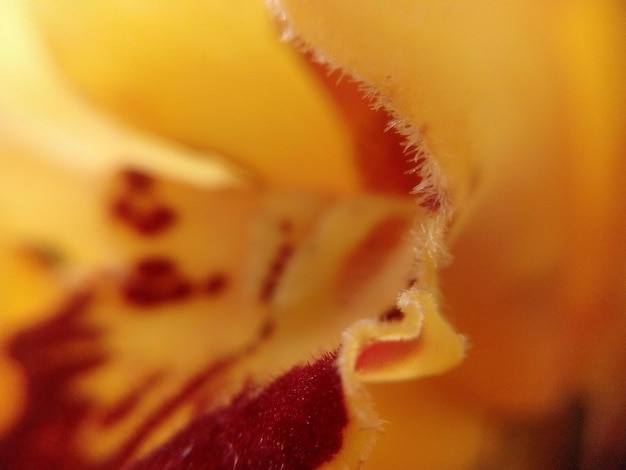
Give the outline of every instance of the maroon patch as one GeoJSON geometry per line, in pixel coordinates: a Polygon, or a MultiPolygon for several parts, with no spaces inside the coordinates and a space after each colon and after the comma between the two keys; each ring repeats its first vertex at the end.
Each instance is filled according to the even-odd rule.
{"type": "Polygon", "coordinates": [[[235,399],[229,406],[197,420],[162,446],[130,468],[134,470],[193,469],[236,469],[240,470],[265,469],[313,469],[332,459],[342,447],[344,429],[348,421],[341,381],[335,365],[335,355],[327,355],[313,364],[295,367],[269,385],[256,395],[244,394],[235,399]]]}
{"type": "Polygon", "coordinates": [[[154,178],[148,174],[140,170],[132,168],[124,170],[121,175],[124,181],[129,188],[135,190],[140,191],[144,191],[149,189],[153,186],[154,182],[154,178]]]}
{"type": "Polygon", "coordinates": [[[112,214],[134,230],[142,235],[149,236],[157,235],[164,232],[174,224],[176,220],[176,215],[172,210],[165,206],[154,205],[147,208],[142,208],[135,204],[131,197],[127,196],[119,199],[113,203],[111,210],[112,214]]]}
{"type": "Polygon", "coordinates": [[[110,209],[112,215],[140,234],[146,236],[155,236],[167,231],[177,220],[176,213],[169,207],[158,201],[154,192],[155,181],[149,174],[133,169],[128,169],[123,172],[121,176],[124,182],[124,186],[120,194],[112,201],[110,209]]]}
{"type": "Polygon", "coordinates": [[[270,301],[274,294],[281,276],[285,269],[294,251],[294,247],[286,243],[280,246],[276,254],[262,283],[259,295],[260,300],[265,303],[270,301]]]}
{"type": "Polygon", "coordinates": [[[210,296],[216,296],[223,293],[227,289],[229,281],[226,275],[222,273],[214,273],[207,278],[203,285],[203,292],[210,296]]]}
{"type": "Polygon", "coordinates": [[[106,355],[95,348],[93,352],[81,355],[71,354],[76,344],[95,343],[102,333],[98,330],[82,321],[90,303],[89,295],[79,295],[66,304],[59,313],[47,320],[14,336],[8,346],[8,352],[23,368],[27,383],[25,407],[20,418],[8,433],[0,441],[0,469],[75,469],[84,468],[81,458],[71,439],[80,423],[93,404],[83,398],[68,395],[68,387],[72,381],[100,366],[107,361],[106,355]]]}
{"type": "Polygon", "coordinates": [[[145,307],[151,307],[161,304],[186,299],[192,291],[190,282],[184,278],[173,261],[166,257],[156,256],[138,261],[131,274],[122,287],[125,298],[133,304],[145,307]]]}
{"type": "Polygon", "coordinates": [[[398,322],[404,320],[404,313],[396,307],[393,307],[388,310],[379,316],[379,320],[383,322],[398,322]]]}

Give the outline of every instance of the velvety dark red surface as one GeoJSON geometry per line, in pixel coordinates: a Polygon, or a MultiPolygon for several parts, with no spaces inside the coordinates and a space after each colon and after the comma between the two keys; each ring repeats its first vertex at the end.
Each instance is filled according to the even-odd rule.
{"type": "MultiPolygon", "coordinates": [[[[103,432],[121,424],[134,412],[150,389],[166,378],[166,374],[156,371],[139,380],[115,403],[104,408],[72,388],[77,380],[111,361],[101,340],[106,333],[93,325],[91,316],[92,293],[76,296],[48,319],[16,334],[8,345],[8,354],[21,365],[26,379],[25,406],[15,424],[0,440],[0,470],[114,470],[128,468],[141,444],[184,404],[195,404],[199,411],[202,403],[210,402],[211,396],[202,391],[205,386],[265,341],[272,330],[272,323],[263,326],[256,341],[244,350],[219,360],[207,358],[207,364],[149,412],[118,447],[101,461],[90,460],[77,445],[77,435],[83,425],[100,426],[103,432]],[[78,344],[85,348],[83,354],[75,354],[78,344]]],[[[248,390],[237,397],[226,407],[202,414],[161,447],[134,465],[134,469],[275,469],[284,468],[311,469],[332,458],[341,447],[347,415],[341,381],[334,363],[335,355],[327,355],[311,364],[295,367],[259,391],[248,390]]]]}
{"type": "Polygon", "coordinates": [[[133,466],[131,470],[200,469],[233,469],[242,470],[263,469],[267,470],[292,469],[302,470],[313,469],[330,460],[341,448],[343,441],[343,431],[348,421],[341,381],[334,362],[335,355],[328,355],[309,365],[295,367],[257,394],[244,394],[235,399],[231,405],[199,419],[160,448],[133,466]]]}

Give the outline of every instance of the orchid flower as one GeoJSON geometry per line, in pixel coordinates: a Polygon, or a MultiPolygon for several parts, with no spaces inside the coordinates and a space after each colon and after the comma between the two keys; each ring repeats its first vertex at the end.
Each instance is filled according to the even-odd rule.
{"type": "Polygon", "coordinates": [[[336,469],[621,468],[626,462],[626,242],[626,191],[619,183],[626,140],[626,10],[618,0],[473,2],[272,0],[160,2],[5,0],[0,7],[0,331],[0,469],[336,469]]]}

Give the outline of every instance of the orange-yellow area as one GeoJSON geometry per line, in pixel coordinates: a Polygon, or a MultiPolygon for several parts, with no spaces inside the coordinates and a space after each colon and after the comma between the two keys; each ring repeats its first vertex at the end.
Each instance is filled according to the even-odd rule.
{"type": "MultiPolygon", "coordinates": [[[[346,328],[365,317],[370,328],[343,338],[352,359],[380,339],[418,344],[369,370],[344,369],[353,420],[346,432],[351,438],[334,464],[363,460],[379,424],[358,381],[407,379],[447,369],[462,359],[464,344],[451,325],[470,338],[465,363],[427,388],[413,383],[370,388],[386,425],[370,467],[477,468],[506,438],[496,419],[545,418],[569,405],[572,395],[585,396],[587,452],[621,449],[612,430],[624,428],[624,281],[626,277],[624,168],[626,84],[624,6],[617,0],[464,2],[284,0],[287,28],[331,63],[364,80],[401,119],[395,124],[434,158],[433,180],[441,194],[451,194],[452,233],[437,214],[425,214],[409,200],[360,195],[338,200],[368,188],[394,194],[395,170],[372,183],[385,157],[364,171],[366,152],[378,152],[380,140],[361,139],[380,118],[360,121],[349,100],[327,90],[291,46],[281,42],[262,1],[169,3],[109,1],[59,2],[7,0],[0,9],[0,76],[8,91],[0,91],[0,203],[2,214],[0,284],[12,289],[0,292],[0,339],[51,312],[65,277],[49,261],[113,267],[114,277],[98,284],[102,290],[92,320],[107,331],[102,345],[115,358],[103,369],[76,384],[78,391],[95,397],[102,415],[140,381],[165,370],[170,380],[154,386],[137,414],[108,433],[87,422],[79,439],[94,460],[107,454],[153,409],[212,358],[226,356],[252,344],[265,319],[274,319],[268,348],[245,359],[215,388],[225,401],[251,376],[262,384],[294,364],[338,345],[346,328]],[[117,225],[106,233],[98,219],[108,213],[101,179],[120,163],[158,168],[177,182],[164,177],[158,193],[182,215],[179,228],[164,238],[146,240],[117,225]],[[156,252],[173,257],[184,274],[199,283],[217,269],[230,271],[229,294],[222,299],[196,299],[162,309],[147,322],[140,308],[126,306],[116,290],[128,265],[156,252]],[[378,319],[414,279],[418,258],[418,283],[433,295],[425,316],[406,333],[407,324],[383,325],[378,319]],[[259,289],[282,242],[297,245],[267,304],[259,305],[259,289]],[[376,226],[397,217],[404,235],[380,250],[376,226]],[[436,275],[445,242],[450,243],[454,263],[443,272],[441,309],[437,304],[436,275]],[[287,240],[280,228],[286,218],[293,223],[287,240]]],[[[0,355],[0,387],[11,405],[0,409],[0,433],[18,416],[24,387],[18,366],[0,355]]],[[[184,425],[193,412],[186,408],[174,414],[145,442],[142,453],[184,425]]],[[[420,314],[420,298],[410,306],[420,314]]]]}

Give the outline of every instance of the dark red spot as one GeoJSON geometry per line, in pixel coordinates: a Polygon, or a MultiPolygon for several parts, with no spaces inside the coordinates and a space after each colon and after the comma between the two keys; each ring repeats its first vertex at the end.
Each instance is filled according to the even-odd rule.
{"type": "Polygon", "coordinates": [[[142,233],[148,235],[152,235],[160,233],[166,230],[173,225],[176,219],[176,216],[173,210],[165,206],[156,206],[144,214],[143,215],[138,222],[138,230],[142,233]]]}
{"type": "Polygon", "coordinates": [[[154,190],[156,183],[153,177],[139,170],[133,169],[127,169],[120,174],[124,184],[121,190],[111,203],[110,208],[110,214],[140,234],[146,236],[154,236],[162,233],[171,227],[176,221],[176,213],[170,208],[159,201],[154,190]]]}
{"type": "Polygon", "coordinates": [[[151,188],[154,183],[153,177],[149,175],[145,172],[137,169],[131,168],[133,169],[127,169],[122,172],[122,177],[129,189],[139,191],[144,191],[151,188]]]}
{"type": "Polygon", "coordinates": [[[204,283],[203,288],[203,292],[210,296],[216,296],[223,293],[227,289],[228,285],[228,279],[226,275],[222,273],[214,273],[209,276],[204,283]]]}
{"type": "Polygon", "coordinates": [[[268,272],[263,280],[259,296],[261,302],[269,302],[272,298],[282,275],[294,251],[294,247],[288,244],[282,244],[279,248],[269,268],[268,272]]]}
{"type": "Polygon", "coordinates": [[[270,337],[274,332],[276,327],[274,322],[271,320],[267,320],[262,326],[259,335],[259,340],[264,341],[270,338],[270,337]]]}
{"type": "Polygon", "coordinates": [[[191,294],[191,283],[182,275],[174,262],[168,258],[157,256],[140,260],[135,266],[132,273],[122,286],[122,290],[126,299],[133,304],[145,307],[151,307],[170,302],[184,300],[191,294]]]}
{"type": "Polygon", "coordinates": [[[176,265],[172,260],[166,257],[154,256],[156,257],[147,258],[143,259],[136,263],[135,268],[137,273],[143,276],[157,277],[171,274],[177,270],[176,265]]]}
{"type": "Polygon", "coordinates": [[[388,310],[379,316],[379,320],[383,322],[398,322],[404,320],[404,313],[396,307],[393,307],[388,310]]]}
{"type": "Polygon", "coordinates": [[[135,470],[190,469],[234,469],[243,470],[264,469],[269,470],[290,469],[307,470],[316,468],[332,459],[342,447],[344,429],[348,421],[341,379],[336,368],[334,355],[328,355],[310,365],[295,367],[255,395],[249,393],[241,395],[229,405],[195,421],[165,444],[130,468],[135,470]]]}
{"type": "Polygon", "coordinates": [[[134,202],[131,196],[123,196],[112,203],[111,210],[112,215],[120,220],[140,234],[146,236],[153,236],[164,232],[170,228],[176,221],[176,215],[174,211],[166,206],[154,204],[149,207],[142,207],[134,202]]]}

